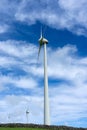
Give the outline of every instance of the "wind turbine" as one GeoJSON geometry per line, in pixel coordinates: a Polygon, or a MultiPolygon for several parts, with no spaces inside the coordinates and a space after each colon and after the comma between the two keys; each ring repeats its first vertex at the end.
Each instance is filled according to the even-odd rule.
{"type": "Polygon", "coordinates": [[[47,54],[46,45],[48,44],[48,40],[43,37],[42,28],[41,30],[41,35],[38,41],[39,43],[39,49],[38,56],[39,58],[40,51],[42,46],[44,46],[44,125],[50,125],[50,120],[49,107],[49,103],[48,90],[48,81],[47,68],[47,54]]]}
{"type": "Polygon", "coordinates": [[[30,111],[26,110],[26,115],[27,123],[28,125],[28,116],[29,112],[30,111]]]}
{"type": "Polygon", "coordinates": [[[11,116],[12,115],[8,114],[8,121],[10,124],[10,120],[11,116]]]}

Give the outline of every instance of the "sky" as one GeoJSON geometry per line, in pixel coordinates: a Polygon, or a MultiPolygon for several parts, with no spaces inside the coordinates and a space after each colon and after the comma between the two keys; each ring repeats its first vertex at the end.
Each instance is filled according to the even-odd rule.
{"type": "Polygon", "coordinates": [[[29,111],[29,118],[28,122],[30,123],[43,124],[43,111],[44,103],[43,105],[44,97],[44,85],[43,54],[43,46],[40,53],[39,61],[38,58],[38,49],[39,45],[38,40],[40,36],[41,25],[42,26],[45,38],[47,38],[49,42],[47,46],[48,69],[49,89],[50,115],[51,125],[64,125],[76,127],[87,127],[87,0],[25,0],[4,0],[0,2],[0,123],[27,123],[26,114],[26,110],[29,111]]]}

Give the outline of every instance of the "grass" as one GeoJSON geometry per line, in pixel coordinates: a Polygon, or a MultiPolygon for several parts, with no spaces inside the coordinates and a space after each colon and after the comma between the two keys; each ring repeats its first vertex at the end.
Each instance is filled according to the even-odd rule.
{"type": "Polygon", "coordinates": [[[30,124],[25,124],[18,123],[14,124],[0,124],[0,130],[87,130],[87,129],[83,128],[77,128],[65,126],[48,126],[44,125],[30,124]]]}
{"type": "Polygon", "coordinates": [[[0,127],[0,130],[45,130],[47,129],[37,128],[13,128],[5,127],[7,128],[4,127],[0,127]]]}

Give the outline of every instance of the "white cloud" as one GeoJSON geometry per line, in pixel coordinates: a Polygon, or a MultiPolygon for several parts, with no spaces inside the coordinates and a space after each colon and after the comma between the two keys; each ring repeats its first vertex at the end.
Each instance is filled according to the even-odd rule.
{"type": "Polygon", "coordinates": [[[35,64],[36,62],[35,56],[37,49],[34,45],[28,44],[26,42],[18,41],[20,42],[14,41],[7,40],[9,41],[4,41],[0,42],[0,67],[1,71],[0,78],[1,80],[0,85],[2,88],[9,84],[13,84],[15,87],[26,88],[33,88],[37,86],[38,84],[36,80],[32,77],[30,77],[30,73],[29,73],[30,71],[26,70],[26,75],[19,74],[22,72],[20,71],[25,71],[24,67],[25,68],[27,68],[27,65],[29,70],[30,70],[31,66],[31,64],[35,64]],[[3,70],[8,71],[8,74],[7,75],[3,75],[2,72],[3,70]],[[17,74],[17,75],[14,74],[18,73],[17,74]]]}
{"type": "Polygon", "coordinates": [[[56,76],[58,78],[62,78],[67,79],[68,76],[68,80],[72,80],[74,79],[75,81],[75,78],[78,82],[77,77],[78,79],[83,77],[83,75],[85,79],[86,73],[86,68],[87,70],[86,65],[85,67],[82,63],[81,65],[81,61],[83,61],[87,58],[81,58],[77,56],[75,55],[77,55],[76,52],[77,51],[75,47],[73,46],[65,46],[61,49],[57,49],[55,52],[51,53],[53,52],[50,53],[50,51],[48,57],[49,60],[51,55],[51,60],[48,61],[49,63],[48,62],[49,66],[48,70],[49,72],[49,76],[54,77],[56,76]],[[55,67],[58,71],[55,72],[55,67]],[[52,62],[53,61],[55,62],[52,62]]]}
{"type": "Polygon", "coordinates": [[[0,23],[6,22],[5,23],[11,22],[9,23],[13,22],[10,20],[14,19],[14,15],[16,11],[16,9],[17,9],[20,2],[19,0],[12,1],[8,0],[2,0],[4,1],[0,1],[0,15],[4,17],[2,17],[0,19],[2,18],[2,22],[1,20],[0,23]]]}
{"type": "Polygon", "coordinates": [[[33,88],[37,87],[37,83],[33,78],[25,77],[27,76],[22,77],[24,76],[18,77],[20,76],[16,77],[12,77],[11,75],[9,76],[0,75],[0,81],[1,79],[0,86],[1,86],[0,90],[3,91],[1,90],[6,89],[5,88],[8,84],[10,87],[10,83],[11,84],[16,87],[23,88],[24,88],[27,89],[25,88],[31,89],[35,89],[33,88]],[[4,89],[2,89],[2,88],[3,88],[4,89]]]}
{"type": "Polygon", "coordinates": [[[19,67],[24,65],[29,66],[27,65],[36,63],[37,59],[37,49],[38,51],[37,47],[32,44],[29,43],[29,44],[25,42],[21,41],[18,42],[14,40],[10,41],[12,40],[8,40],[6,41],[1,41],[0,44],[0,66],[3,67],[11,69],[11,66],[15,66],[19,67]]]}
{"type": "Polygon", "coordinates": [[[37,83],[34,79],[30,78],[26,77],[28,78],[23,78],[23,77],[19,79],[16,83],[17,86],[25,88],[32,88],[30,89],[37,87],[37,83]]]}
{"type": "MultiPolygon", "coordinates": [[[[1,22],[0,20],[1,25],[3,23],[7,25],[11,26],[13,25],[9,23],[11,23],[14,21],[19,21],[24,22],[30,25],[36,23],[37,21],[41,21],[39,22],[46,24],[51,27],[58,29],[67,29],[72,32],[76,33],[78,35],[83,35],[87,36],[86,34],[87,30],[87,19],[86,15],[87,9],[87,1],[85,0],[79,0],[81,1],[75,0],[65,0],[67,1],[61,0],[51,0],[53,1],[47,0],[43,1],[43,0],[38,1],[30,0],[25,0],[17,1],[19,0],[14,1],[5,0],[1,1],[0,2],[0,14],[2,18],[1,22]]],[[[1,30],[3,31],[2,27],[1,30]]]]}
{"type": "Polygon", "coordinates": [[[29,0],[27,1],[23,0],[20,4],[20,5],[15,15],[16,19],[20,20],[18,21],[23,21],[29,24],[33,24],[37,21],[39,21],[46,24],[51,27],[53,27],[59,29],[63,29],[65,28],[69,30],[78,34],[79,35],[86,35],[87,25],[87,20],[86,16],[87,8],[87,1],[85,0],[77,1],[79,0],[65,0],[67,1],[61,0],[57,0],[49,1],[50,0],[41,1],[43,0],[39,1],[29,0]]]}
{"type": "Polygon", "coordinates": [[[12,56],[21,58],[21,59],[27,56],[30,56],[37,51],[36,48],[37,49],[33,44],[29,44],[23,41],[9,40],[5,41],[0,41],[0,51],[12,56]],[[31,50],[33,50],[34,48],[34,51],[31,50]]]}

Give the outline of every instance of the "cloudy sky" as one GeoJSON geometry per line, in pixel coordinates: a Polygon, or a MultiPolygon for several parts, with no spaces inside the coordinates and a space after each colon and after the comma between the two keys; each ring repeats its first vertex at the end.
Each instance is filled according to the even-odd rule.
{"type": "Polygon", "coordinates": [[[26,114],[26,110],[30,111],[29,112],[29,123],[36,123],[43,124],[43,92],[44,88],[43,65],[43,47],[40,54],[39,61],[37,60],[38,54],[38,38],[39,40],[41,25],[44,31],[44,36],[50,41],[47,47],[48,61],[48,66],[49,86],[50,108],[50,116],[52,125],[64,125],[80,127],[87,127],[87,0],[25,0],[1,0],[0,3],[0,123],[16,122],[27,123],[26,114]]]}

